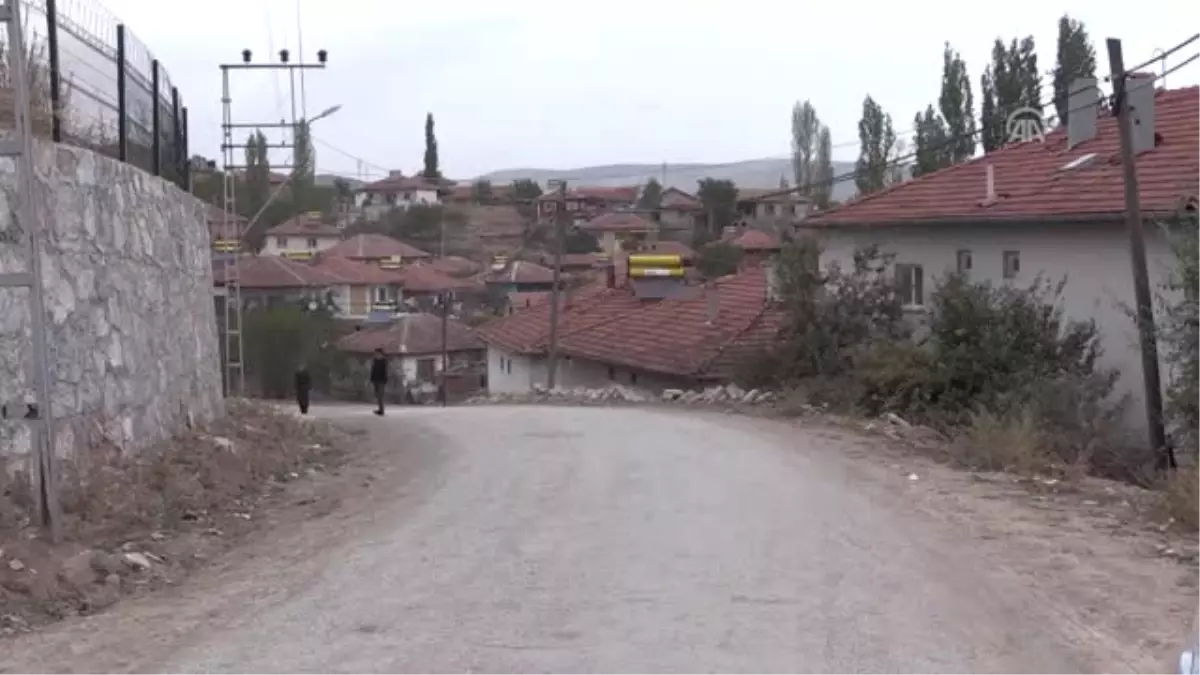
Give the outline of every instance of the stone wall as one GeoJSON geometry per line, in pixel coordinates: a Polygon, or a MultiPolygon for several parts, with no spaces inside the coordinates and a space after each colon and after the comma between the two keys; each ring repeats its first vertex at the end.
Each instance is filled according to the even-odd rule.
{"type": "MultiPolygon", "coordinates": [[[[223,414],[218,342],[213,312],[213,285],[207,227],[201,202],[164,180],[90,151],[40,142],[35,146],[35,199],[47,231],[42,254],[53,414],[56,419],[56,451],[65,457],[102,443],[130,451],[169,437],[187,424],[223,414]]],[[[28,292],[24,289],[0,288],[0,402],[19,403],[33,400],[28,292]]],[[[15,161],[0,157],[0,273],[26,271],[28,257],[17,212],[15,161]]],[[[0,421],[0,457],[10,470],[20,467],[30,448],[28,428],[22,422],[0,421]]]]}

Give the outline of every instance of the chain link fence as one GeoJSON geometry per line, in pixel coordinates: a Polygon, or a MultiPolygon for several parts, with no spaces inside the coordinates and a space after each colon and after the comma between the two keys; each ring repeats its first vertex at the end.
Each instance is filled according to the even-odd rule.
{"type": "MultiPolygon", "coordinates": [[[[22,17],[26,67],[24,75],[29,84],[32,127],[36,136],[91,149],[187,187],[187,112],[168,74],[145,45],[97,0],[24,0],[22,17]]],[[[6,60],[0,62],[0,129],[13,129],[12,96],[15,75],[6,60]]]]}

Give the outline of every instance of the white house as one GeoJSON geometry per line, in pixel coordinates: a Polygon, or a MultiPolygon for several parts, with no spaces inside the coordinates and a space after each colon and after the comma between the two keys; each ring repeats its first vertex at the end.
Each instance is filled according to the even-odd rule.
{"type": "MultiPolygon", "coordinates": [[[[1120,388],[1134,397],[1128,418],[1131,428],[1146,428],[1138,333],[1129,313],[1135,302],[1116,119],[1097,114],[1094,86],[1072,100],[1069,128],[1053,131],[1043,139],[1008,146],[965,163],[920,177],[808,219],[802,226],[821,241],[824,262],[849,266],[855,249],[872,244],[895,256],[892,266],[916,315],[928,303],[937,279],[949,272],[964,272],[974,279],[1027,286],[1040,275],[1052,281],[1066,280],[1061,299],[1067,317],[1095,320],[1103,334],[1106,364],[1121,371],[1120,388]]],[[[1183,210],[1195,211],[1200,172],[1197,165],[1200,87],[1162,91],[1130,84],[1130,102],[1136,113],[1135,144],[1151,284],[1157,292],[1168,278],[1170,259],[1168,243],[1157,223],[1176,217],[1183,210]]]]}
{"type": "MultiPolygon", "coordinates": [[[[617,279],[615,272],[605,280],[577,290],[563,303],[558,340],[559,361],[556,376],[556,387],[600,387],[614,382],[656,392],[669,388],[685,388],[728,379],[739,360],[774,339],[778,322],[767,300],[765,271],[757,267],[723,280],[711,288],[694,287],[682,279],[652,279],[643,287],[639,280],[617,279]]],[[[550,302],[545,301],[482,325],[477,331],[487,346],[488,387],[491,392],[525,392],[547,383],[547,356],[550,302]]]]}
{"type": "Polygon", "coordinates": [[[390,171],[388,177],[362,186],[355,194],[355,207],[365,219],[378,220],[392,210],[398,208],[402,209],[417,205],[434,205],[440,203],[438,184],[420,177],[405,177],[401,171],[390,171]]]}
{"type": "Polygon", "coordinates": [[[299,214],[270,229],[266,233],[262,254],[272,256],[281,256],[299,260],[312,259],[316,254],[334,247],[341,241],[341,233],[337,226],[323,222],[320,212],[299,214]]]}

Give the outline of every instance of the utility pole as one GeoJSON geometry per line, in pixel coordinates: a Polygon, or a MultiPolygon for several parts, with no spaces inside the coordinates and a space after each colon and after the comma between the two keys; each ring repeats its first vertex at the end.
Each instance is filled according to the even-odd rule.
{"type": "Polygon", "coordinates": [[[35,519],[44,529],[52,542],[57,542],[61,534],[61,516],[58,497],[59,480],[54,438],[54,422],[51,403],[48,347],[42,266],[43,216],[34,197],[36,184],[31,123],[30,95],[26,57],[21,0],[8,0],[0,5],[0,21],[7,22],[7,61],[9,72],[18,74],[12,78],[14,127],[11,136],[0,141],[0,156],[13,158],[17,175],[13,222],[7,231],[0,230],[0,242],[23,243],[28,260],[25,271],[0,271],[0,288],[28,288],[32,364],[27,370],[34,399],[19,405],[0,401],[0,420],[12,416],[31,425],[33,464],[30,468],[33,476],[35,519]]]}
{"type": "Polygon", "coordinates": [[[1128,96],[1129,74],[1125,72],[1121,40],[1109,37],[1107,44],[1114,90],[1115,110],[1118,121],[1127,221],[1135,295],[1136,315],[1141,352],[1146,419],[1150,444],[1157,457],[1156,463],[1160,471],[1175,467],[1174,453],[1167,443],[1164,427],[1162,396],[1152,298],[1148,273],[1140,199],[1128,96]]]}
{"type": "MultiPolygon", "coordinates": [[[[230,80],[232,71],[251,70],[286,70],[293,74],[298,69],[324,69],[327,59],[327,51],[318,50],[318,64],[290,64],[287,49],[279,51],[280,63],[252,63],[252,50],[242,49],[242,63],[219,64],[222,77],[222,104],[223,208],[222,239],[244,245],[244,238],[271,201],[282,192],[283,185],[270,196],[243,230],[236,198],[237,175],[252,168],[249,164],[238,164],[237,151],[246,149],[247,145],[235,143],[233,135],[236,129],[259,130],[265,128],[291,128],[295,139],[296,121],[272,123],[233,122],[230,80]]],[[[240,281],[240,249],[223,255],[223,287],[224,293],[223,322],[221,326],[224,364],[222,378],[226,397],[245,395],[244,345],[242,329],[243,325],[243,306],[240,281]]],[[[268,147],[286,148],[295,146],[285,141],[268,147]]],[[[322,113],[321,117],[331,114],[341,106],[335,106],[322,113]]],[[[288,181],[294,176],[295,166],[283,166],[292,171],[288,181]]]]}
{"type": "Polygon", "coordinates": [[[567,217],[566,204],[567,181],[555,181],[556,193],[554,221],[555,234],[554,239],[554,263],[552,273],[552,286],[550,302],[550,319],[547,370],[547,388],[552,391],[556,385],[558,350],[558,327],[560,312],[562,254],[564,246],[564,235],[567,217]]]}
{"type": "Polygon", "coordinates": [[[448,345],[448,317],[450,306],[450,293],[444,290],[441,295],[442,314],[441,317],[441,376],[439,386],[439,396],[441,407],[447,406],[447,381],[449,364],[448,345]]]}

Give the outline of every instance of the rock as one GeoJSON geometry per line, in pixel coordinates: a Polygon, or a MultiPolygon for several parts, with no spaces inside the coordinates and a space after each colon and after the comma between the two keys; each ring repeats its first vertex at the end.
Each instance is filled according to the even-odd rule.
{"type": "Polygon", "coordinates": [[[223,449],[233,452],[234,450],[234,444],[232,440],[224,437],[215,436],[211,438],[214,444],[223,449]]]}
{"type": "Polygon", "coordinates": [[[90,592],[86,594],[87,609],[91,611],[96,611],[101,610],[114,604],[120,600],[121,594],[119,586],[104,585],[97,587],[90,592]]]}
{"type": "Polygon", "coordinates": [[[98,579],[98,574],[94,562],[97,552],[90,550],[85,550],[65,560],[58,572],[59,579],[72,588],[82,591],[94,584],[98,579]]]}
{"type": "Polygon", "coordinates": [[[884,420],[891,424],[907,429],[911,427],[911,424],[899,416],[894,413],[889,412],[884,414],[884,420]]]}
{"type": "Polygon", "coordinates": [[[25,569],[25,564],[20,560],[15,558],[8,561],[8,566],[10,570],[19,572],[25,569]]]}
{"type": "Polygon", "coordinates": [[[137,571],[143,571],[149,569],[152,564],[148,557],[141,553],[133,552],[125,553],[123,557],[127,565],[137,571]]]}
{"type": "Polygon", "coordinates": [[[760,395],[760,391],[756,389],[752,389],[744,394],[742,398],[742,402],[748,404],[752,404],[756,403],[760,395]]]}
{"type": "Polygon", "coordinates": [[[729,399],[736,400],[740,400],[745,396],[746,392],[740,387],[733,383],[731,383],[725,386],[725,394],[729,399]]]}
{"type": "Polygon", "coordinates": [[[119,587],[121,583],[121,579],[120,575],[114,573],[106,576],[104,580],[105,585],[110,586],[119,587]]]}
{"type": "Polygon", "coordinates": [[[679,399],[684,395],[684,391],[680,389],[665,389],[662,393],[662,399],[665,401],[675,401],[679,399]]]}

